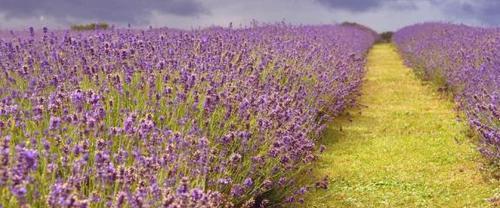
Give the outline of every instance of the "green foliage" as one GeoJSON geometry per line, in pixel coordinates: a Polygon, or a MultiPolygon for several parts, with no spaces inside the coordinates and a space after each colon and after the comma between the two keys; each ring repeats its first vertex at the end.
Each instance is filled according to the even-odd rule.
{"type": "Polygon", "coordinates": [[[99,23],[95,23],[83,24],[79,24],[71,25],[71,29],[77,31],[95,30],[105,30],[109,28],[109,26],[107,23],[103,22],[99,23]]]}
{"type": "Polygon", "coordinates": [[[370,28],[364,25],[354,22],[346,22],[348,21],[341,23],[342,26],[353,27],[359,28],[363,30],[373,34],[375,36],[377,36],[377,32],[370,28]]]}
{"type": "Polygon", "coordinates": [[[387,32],[383,32],[379,34],[379,38],[377,42],[378,43],[388,43],[392,42],[392,40],[393,32],[391,31],[385,31],[387,32]]]}

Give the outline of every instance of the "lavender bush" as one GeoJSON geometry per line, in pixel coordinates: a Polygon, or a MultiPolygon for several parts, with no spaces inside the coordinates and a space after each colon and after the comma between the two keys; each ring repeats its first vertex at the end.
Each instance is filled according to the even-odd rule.
{"type": "Polygon", "coordinates": [[[495,163],[500,165],[500,41],[500,28],[482,28],[459,25],[436,23],[427,23],[407,27],[402,29],[395,34],[394,40],[409,66],[421,71],[426,78],[436,81],[446,88],[450,89],[455,95],[460,107],[464,110],[470,124],[479,134],[481,138],[481,152],[495,163]]]}
{"type": "Polygon", "coordinates": [[[299,182],[308,166],[315,158],[318,150],[315,140],[321,133],[326,118],[336,115],[353,102],[364,72],[365,54],[376,37],[367,30],[346,26],[306,26],[269,25],[241,29],[217,28],[189,31],[166,29],[89,31],[84,32],[36,30],[30,28],[29,32],[0,32],[0,204],[6,207],[26,206],[45,207],[216,207],[267,205],[285,202],[297,202],[306,190],[299,182]]]}

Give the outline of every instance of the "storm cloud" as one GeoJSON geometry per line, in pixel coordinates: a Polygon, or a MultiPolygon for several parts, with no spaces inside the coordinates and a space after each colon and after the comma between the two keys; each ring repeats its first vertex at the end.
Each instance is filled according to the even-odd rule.
{"type": "Polygon", "coordinates": [[[3,12],[6,18],[15,18],[45,17],[50,17],[64,21],[69,19],[82,20],[89,20],[119,22],[138,23],[140,24],[147,23],[152,12],[158,11],[160,12],[183,16],[193,16],[208,12],[201,4],[192,0],[0,0],[0,12],[3,12]]]}
{"type": "Polygon", "coordinates": [[[120,27],[130,23],[135,27],[146,27],[150,25],[157,27],[167,26],[187,29],[214,25],[247,24],[254,20],[261,22],[276,22],[283,21],[295,24],[328,24],[346,21],[353,21],[368,25],[379,31],[392,30],[411,24],[428,21],[436,21],[461,23],[484,26],[496,26],[500,24],[500,1],[494,0],[0,0],[0,28],[25,28],[29,26],[44,26],[65,28],[69,25],[74,24],[101,21],[109,22],[120,27]]]}
{"type": "Polygon", "coordinates": [[[443,7],[444,7],[447,13],[452,14],[458,15],[471,18],[477,18],[482,22],[489,25],[500,25],[500,1],[494,0],[477,0],[475,1],[469,1],[455,2],[447,1],[443,7]]]}
{"type": "Polygon", "coordinates": [[[409,9],[415,7],[414,1],[408,0],[349,0],[317,0],[317,2],[333,9],[343,9],[355,12],[363,12],[368,11],[372,9],[376,9],[385,6],[395,6],[401,9],[407,8],[409,9]]]}
{"type": "Polygon", "coordinates": [[[338,0],[318,0],[318,2],[332,8],[341,9],[345,9],[353,11],[364,11],[368,10],[372,8],[378,7],[381,5],[382,1],[375,1],[355,0],[348,1],[338,0]]]}

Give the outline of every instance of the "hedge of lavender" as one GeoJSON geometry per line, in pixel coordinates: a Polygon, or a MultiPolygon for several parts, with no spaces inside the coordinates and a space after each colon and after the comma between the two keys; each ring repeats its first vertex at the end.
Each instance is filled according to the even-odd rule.
{"type": "Polygon", "coordinates": [[[311,186],[304,186],[301,182],[321,148],[315,142],[324,128],[324,120],[336,115],[353,102],[364,73],[365,55],[375,38],[374,34],[362,28],[342,26],[306,26],[269,25],[242,29],[220,28],[186,31],[167,29],[134,30],[128,29],[83,32],[36,30],[30,28],[29,32],[0,32],[0,204],[6,207],[30,206],[37,207],[160,207],[218,207],[267,205],[301,201],[301,197],[311,186]]]}
{"type": "Polygon", "coordinates": [[[479,134],[481,138],[481,144],[480,151],[494,162],[500,165],[500,44],[500,28],[482,28],[459,25],[436,23],[427,23],[407,27],[402,29],[395,34],[394,40],[408,65],[418,70],[423,70],[423,75],[427,78],[438,82],[455,94],[460,107],[464,110],[470,124],[479,134]]]}

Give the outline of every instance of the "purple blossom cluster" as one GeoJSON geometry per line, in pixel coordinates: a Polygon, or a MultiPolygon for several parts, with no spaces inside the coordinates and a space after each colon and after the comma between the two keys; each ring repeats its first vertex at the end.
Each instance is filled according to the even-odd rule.
{"type": "Polygon", "coordinates": [[[436,81],[445,88],[453,92],[460,107],[466,114],[470,125],[477,131],[481,138],[481,144],[480,151],[494,162],[500,165],[500,43],[500,28],[484,28],[438,23],[425,23],[404,28],[396,33],[394,39],[407,64],[421,72],[428,79],[436,81]]]}
{"type": "Polygon", "coordinates": [[[365,55],[376,38],[374,34],[360,28],[345,26],[290,26],[280,24],[237,29],[215,27],[201,30],[186,31],[167,29],[134,30],[124,29],[85,32],[38,30],[30,28],[29,32],[1,32],[0,38],[0,204],[6,207],[28,206],[43,207],[218,207],[270,205],[285,201],[297,203],[308,188],[298,182],[311,162],[315,160],[319,148],[315,143],[329,117],[334,116],[353,103],[364,74],[365,55]]]}

